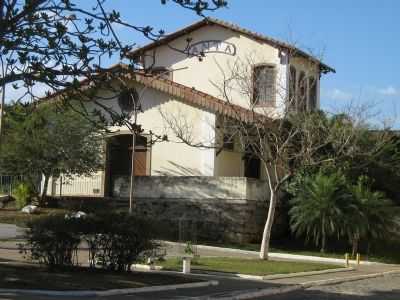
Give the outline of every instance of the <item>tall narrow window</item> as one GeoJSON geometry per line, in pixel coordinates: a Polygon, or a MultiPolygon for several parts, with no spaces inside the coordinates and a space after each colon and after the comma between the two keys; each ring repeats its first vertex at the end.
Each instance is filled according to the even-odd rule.
{"type": "Polygon", "coordinates": [[[317,83],[315,78],[314,77],[310,77],[308,87],[309,85],[309,98],[308,107],[310,111],[313,111],[317,109],[317,83]]]}
{"type": "Polygon", "coordinates": [[[296,96],[296,83],[297,71],[295,67],[294,66],[290,66],[290,70],[289,87],[289,96],[287,106],[290,111],[292,111],[296,109],[296,101],[297,103],[296,96]]]}
{"type": "Polygon", "coordinates": [[[298,87],[298,103],[297,108],[298,106],[298,111],[306,111],[307,107],[306,97],[307,95],[307,87],[306,89],[307,83],[304,70],[302,71],[299,76],[298,87]]]}
{"type": "Polygon", "coordinates": [[[253,68],[253,95],[252,100],[253,104],[263,106],[275,106],[275,100],[276,94],[275,96],[276,74],[275,67],[268,65],[258,65],[253,68]]]}

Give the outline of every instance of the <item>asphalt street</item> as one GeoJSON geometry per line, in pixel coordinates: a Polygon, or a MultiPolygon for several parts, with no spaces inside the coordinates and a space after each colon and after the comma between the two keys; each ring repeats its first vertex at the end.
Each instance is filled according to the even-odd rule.
{"type": "Polygon", "coordinates": [[[316,287],[305,290],[278,296],[271,296],[257,299],[280,300],[362,300],[400,300],[400,275],[393,276],[381,277],[378,278],[362,280],[327,286],[316,287]]]}

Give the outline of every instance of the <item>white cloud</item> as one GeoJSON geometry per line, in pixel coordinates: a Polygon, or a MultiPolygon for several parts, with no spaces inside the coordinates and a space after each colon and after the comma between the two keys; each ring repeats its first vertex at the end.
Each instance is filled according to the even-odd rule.
{"type": "Polygon", "coordinates": [[[329,99],[336,100],[349,100],[353,98],[353,95],[349,92],[347,92],[337,88],[330,90],[323,90],[322,92],[323,96],[329,99]]]}
{"type": "Polygon", "coordinates": [[[386,96],[391,96],[400,95],[400,90],[395,88],[396,87],[391,86],[387,86],[387,87],[382,89],[378,89],[378,93],[386,96]]]}

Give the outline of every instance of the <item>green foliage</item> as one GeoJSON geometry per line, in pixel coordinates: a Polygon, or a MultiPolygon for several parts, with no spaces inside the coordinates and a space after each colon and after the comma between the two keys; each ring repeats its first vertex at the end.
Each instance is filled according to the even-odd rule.
{"type": "Polygon", "coordinates": [[[346,234],[353,243],[353,253],[357,250],[359,240],[374,240],[387,238],[390,235],[397,233],[398,225],[396,221],[396,216],[399,211],[399,209],[394,206],[393,202],[385,197],[385,194],[379,191],[373,191],[371,188],[371,181],[365,176],[360,176],[356,184],[349,186],[349,190],[352,196],[352,200],[357,208],[357,212],[352,215],[349,215],[346,230],[346,234]]]}
{"type": "Polygon", "coordinates": [[[100,128],[69,108],[61,109],[55,105],[23,106],[15,103],[7,111],[6,126],[2,141],[0,152],[0,169],[10,174],[24,175],[28,180],[35,181],[33,177],[44,176],[46,184],[51,175],[55,177],[61,174],[66,177],[74,175],[90,175],[102,167],[102,137],[100,128]]]}
{"type": "Polygon", "coordinates": [[[188,241],[185,246],[184,253],[187,255],[194,255],[194,252],[192,243],[189,241],[188,241]]]}
{"type": "Polygon", "coordinates": [[[292,207],[289,212],[292,231],[299,235],[305,235],[307,241],[312,239],[317,246],[321,246],[321,251],[325,250],[327,239],[332,237],[343,238],[352,243],[354,255],[357,251],[359,242],[385,238],[389,235],[395,233],[398,226],[396,222],[396,215],[399,210],[394,206],[393,202],[385,197],[384,193],[371,190],[371,181],[365,176],[360,176],[355,185],[340,172],[333,172],[328,168],[326,172],[319,171],[315,173],[300,172],[286,189],[292,194],[293,198],[290,202],[292,207]]]}
{"type": "Polygon", "coordinates": [[[350,197],[346,190],[346,179],[342,173],[325,174],[321,171],[316,174],[311,176],[305,177],[302,183],[302,187],[298,191],[294,198],[290,200],[291,207],[289,214],[291,218],[290,223],[292,231],[299,235],[305,235],[306,240],[313,240],[315,244],[321,247],[321,252],[325,251],[327,238],[334,236],[338,236],[342,233],[344,224],[343,219],[348,213],[354,209],[351,204],[350,197]]]}
{"type": "Polygon", "coordinates": [[[65,219],[64,215],[54,215],[37,219],[29,223],[28,224],[29,229],[27,233],[27,241],[24,247],[30,249],[30,258],[51,267],[58,266],[72,266],[77,264],[77,252],[80,241],[80,236],[79,232],[80,224],[78,219],[65,219]]]}
{"type": "Polygon", "coordinates": [[[92,259],[92,267],[95,262],[99,263],[102,267],[110,270],[129,271],[132,264],[135,262],[144,260],[146,253],[159,247],[153,240],[155,236],[154,230],[149,222],[143,219],[124,213],[109,213],[107,214],[101,214],[90,217],[85,220],[87,229],[84,233],[84,240],[88,243],[90,250],[90,256],[92,259]]]}
{"type": "Polygon", "coordinates": [[[25,206],[31,201],[31,197],[33,196],[33,190],[31,186],[31,185],[22,182],[17,184],[14,188],[12,192],[12,197],[15,199],[16,203],[16,208],[19,209],[23,208],[25,206]]]}
{"type": "Polygon", "coordinates": [[[143,259],[146,252],[154,249],[158,246],[153,240],[155,236],[154,231],[149,222],[143,219],[124,213],[113,213],[90,215],[79,218],[66,217],[62,215],[52,216],[33,221],[29,225],[25,247],[31,249],[30,256],[33,259],[50,266],[70,266],[77,265],[78,245],[84,241],[88,244],[89,249],[90,267],[94,268],[98,265],[103,268],[111,270],[125,271],[129,271],[132,264],[143,259]]]}

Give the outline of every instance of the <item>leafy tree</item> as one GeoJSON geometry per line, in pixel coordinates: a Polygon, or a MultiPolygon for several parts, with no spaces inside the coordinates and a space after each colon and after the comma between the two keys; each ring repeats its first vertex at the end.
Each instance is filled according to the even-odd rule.
{"type": "Polygon", "coordinates": [[[99,170],[102,166],[102,131],[93,123],[70,109],[61,110],[56,106],[48,104],[24,106],[19,104],[9,106],[6,114],[7,120],[7,129],[4,136],[4,141],[0,149],[0,169],[10,174],[18,174],[32,179],[36,176],[44,176],[44,185],[42,193],[42,202],[45,200],[50,177],[79,175],[90,175],[99,170]]]}
{"type": "Polygon", "coordinates": [[[365,176],[360,176],[356,184],[350,186],[349,190],[353,199],[354,203],[357,207],[357,213],[349,216],[347,224],[345,228],[347,236],[352,243],[352,248],[353,256],[357,253],[360,240],[370,241],[372,239],[384,238],[395,232],[398,227],[398,223],[396,221],[396,215],[398,214],[399,210],[390,199],[386,198],[384,193],[380,191],[373,191],[371,188],[371,181],[365,176]]]}
{"type": "Polygon", "coordinates": [[[325,174],[321,171],[316,174],[311,176],[305,177],[302,182],[302,186],[290,201],[292,207],[289,212],[291,219],[290,223],[292,231],[299,235],[305,235],[306,240],[313,240],[316,245],[320,247],[321,252],[325,252],[327,239],[333,236],[339,236],[344,229],[345,219],[350,213],[351,216],[356,209],[352,204],[350,195],[346,192],[346,179],[342,173],[325,174]]]}

